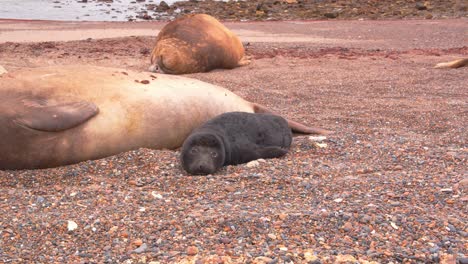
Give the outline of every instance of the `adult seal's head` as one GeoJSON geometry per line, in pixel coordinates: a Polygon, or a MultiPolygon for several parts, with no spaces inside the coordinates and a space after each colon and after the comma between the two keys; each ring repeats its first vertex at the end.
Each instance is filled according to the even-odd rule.
{"type": "Polygon", "coordinates": [[[170,74],[185,74],[199,72],[206,72],[218,68],[224,68],[229,69],[248,64],[250,62],[244,55],[244,48],[239,38],[213,17],[205,14],[195,14],[182,17],[175,20],[166,25],[160,32],[157,38],[156,44],[151,55],[151,62],[150,71],[155,71],[158,69],[162,72],[170,74]]]}

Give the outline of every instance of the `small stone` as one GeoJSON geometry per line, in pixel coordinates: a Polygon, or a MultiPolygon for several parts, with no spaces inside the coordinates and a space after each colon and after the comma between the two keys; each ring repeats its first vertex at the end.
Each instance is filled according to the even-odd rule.
{"type": "Polygon", "coordinates": [[[163,196],[160,194],[154,191],[152,191],[151,194],[154,198],[159,199],[163,199],[163,196]]]}
{"type": "Polygon", "coordinates": [[[228,244],[231,243],[231,239],[224,237],[220,239],[220,242],[224,244],[228,244]]]}
{"type": "Polygon", "coordinates": [[[165,1],[161,1],[158,7],[157,6],[157,11],[166,11],[171,8],[169,6],[165,1]]]}
{"type": "Polygon", "coordinates": [[[309,136],[309,140],[316,142],[318,142],[323,141],[327,139],[325,136],[309,136]]]}
{"type": "Polygon", "coordinates": [[[277,235],[271,234],[266,235],[271,239],[274,240],[276,240],[277,237],[275,236],[277,235]]]}
{"type": "Polygon", "coordinates": [[[343,201],[343,199],[342,198],[339,198],[332,200],[337,203],[339,203],[343,201]]]}
{"type": "Polygon", "coordinates": [[[139,254],[145,252],[147,249],[147,244],[145,243],[144,242],[141,246],[134,250],[132,251],[135,253],[139,254]]]}
{"type": "Polygon", "coordinates": [[[396,230],[400,229],[399,228],[394,222],[390,222],[391,226],[396,230]]]}
{"type": "Polygon", "coordinates": [[[442,253],[440,257],[440,262],[438,263],[443,264],[454,264],[456,263],[456,259],[454,255],[442,253]]]}
{"type": "Polygon", "coordinates": [[[334,263],[357,263],[358,261],[351,255],[337,255],[337,256],[334,263]]]}
{"type": "Polygon", "coordinates": [[[150,49],[146,47],[144,47],[140,49],[140,54],[146,55],[150,53],[150,49]]]}
{"type": "Polygon", "coordinates": [[[328,145],[325,143],[315,143],[316,146],[320,148],[326,148],[328,145]]]}
{"type": "Polygon", "coordinates": [[[263,264],[272,263],[273,261],[274,260],[270,258],[265,256],[259,256],[254,259],[252,263],[255,264],[263,264]]]}
{"type": "Polygon", "coordinates": [[[338,12],[334,11],[330,12],[328,12],[324,14],[325,17],[330,18],[337,18],[339,14],[338,12]]]}
{"type": "Polygon", "coordinates": [[[253,168],[253,167],[257,167],[259,164],[260,163],[256,160],[255,160],[248,162],[246,165],[246,167],[253,168]]]}
{"type": "Polygon", "coordinates": [[[318,260],[318,258],[315,254],[314,256],[313,250],[306,250],[304,253],[304,258],[307,263],[309,263],[314,262],[318,260]]]}
{"type": "Polygon", "coordinates": [[[118,229],[118,227],[116,226],[114,226],[110,228],[108,232],[111,234],[115,233],[118,229]]]}
{"type": "Polygon", "coordinates": [[[229,192],[234,192],[236,189],[232,186],[228,186],[224,188],[226,189],[225,190],[229,192]]]}
{"type": "Polygon", "coordinates": [[[451,188],[444,188],[439,191],[443,192],[447,192],[448,193],[453,192],[453,189],[451,188]]]}
{"type": "Polygon", "coordinates": [[[463,190],[468,190],[468,178],[464,178],[464,179],[458,182],[458,187],[463,190]]]}
{"type": "Polygon", "coordinates": [[[197,255],[199,251],[197,247],[195,246],[189,246],[186,250],[187,255],[192,256],[196,255],[196,253],[197,255]]]}
{"type": "Polygon", "coordinates": [[[417,8],[415,9],[422,10],[426,10],[427,8],[427,7],[424,3],[418,2],[417,2],[415,6],[417,8]]]}
{"type": "Polygon", "coordinates": [[[434,16],[430,13],[426,15],[425,18],[426,19],[432,19],[433,17],[434,16]]]}
{"type": "Polygon", "coordinates": [[[132,242],[133,244],[133,245],[138,247],[142,245],[143,243],[141,239],[137,239],[132,242]]]}
{"type": "Polygon", "coordinates": [[[353,224],[352,226],[351,222],[346,222],[343,226],[342,228],[346,231],[348,232],[352,230],[353,228],[353,224]]]}
{"type": "Polygon", "coordinates": [[[288,214],[282,213],[277,216],[282,220],[285,220],[288,216],[288,214]]]}
{"type": "Polygon", "coordinates": [[[78,226],[77,223],[71,220],[68,220],[67,225],[68,231],[72,231],[76,229],[77,229],[78,226]]]}

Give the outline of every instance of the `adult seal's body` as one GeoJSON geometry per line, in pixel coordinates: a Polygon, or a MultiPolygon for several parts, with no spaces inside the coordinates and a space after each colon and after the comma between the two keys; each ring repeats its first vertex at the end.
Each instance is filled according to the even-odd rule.
{"type": "MultiPolygon", "coordinates": [[[[254,112],[269,111],[258,105],[244,100],[226,89],[193,79],[168,75],[153,75],[149,73],[140,73],[114,68],[107,68],[87,66],[54,66],[50,67],[17,70],[0,75],[0,169],[21,169],[54,167],[92,159],[96,159],[143,147],[157,149],[173,149],[180,146],[191,131],[208,120],[220,114],[233,111],[254,112]]],[[[327,131],[307,127],[289,120],[291,128],[303,133],[326,133],[327,131]]]]}
{"type": "Polygon", "coordinates": [[[157,38],[156,44],[151,55],[151,62],[150,71],[154,71],[159,68],[160,71],[170,74],[183,74],[199,72],[206,72],[218,68],[224,68],[229,69],[248,64],[250,62],[244,56],[244,48],[239,38],[213,17],[205,14],[196,14],[182,17],[175,20],[166,25],[160,32],[157,38]]]}
{"type": "Polygon", "coordinates": [[[211,174],[223,166],[239,164],[262,158],[274,158],[284,156],[288,151],[292,141],[292,134],[287,121],[282,117],[270,114],[256,114],[240,112],[232,112],[222,114],[210,120],[192,132],[185,141],[182,147],[181,156],[182,167],[188,172],[192,174],[211,174]]]}

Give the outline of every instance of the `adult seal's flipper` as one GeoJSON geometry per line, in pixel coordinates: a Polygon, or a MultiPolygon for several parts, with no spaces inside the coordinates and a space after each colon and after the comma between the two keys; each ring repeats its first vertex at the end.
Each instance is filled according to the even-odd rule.
{"type": "Polygon", "coordinates": [[[436,65],[433,67],[438,69],[445,68],[458,68],[463,67],[468,65],[468,58],[464,58],[466,59],[460,59],[448,62],[444,62],[436,64],[436,65]]]}
{"type": "Polygon", "coordinates": [[[31,129],[47,132],[57,132],[66,130],[77,126],[84,123],[91,118],[96,115],[99,111],[97,106],[90,102],[84,101],[58,103],[54,103],[47,100],[35,99],[24,99],[20,102],[24,104],[23,111],[17,114],[15,121],[18,124],[31,129]]]}
{"type": "MultiPolygon", "coordinates": [[[[288,123],[289,126],[294,133],[305,134],[311,134],[328,135],[333,133],[333,131],[326,130],[321,128],[311,127],[302,124],[292,120],[286,119],[288,123]]],[[[265,107],[259,104],[254,104],[254,112],[257,113],[267,113],[276,115],[280,115],[265,107]]]]}

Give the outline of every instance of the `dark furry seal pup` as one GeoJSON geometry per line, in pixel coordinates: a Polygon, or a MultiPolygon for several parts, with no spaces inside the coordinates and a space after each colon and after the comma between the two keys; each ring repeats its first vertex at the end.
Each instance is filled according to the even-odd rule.
{"type": "Polygon", "coordinates": [[[234,165],[244,163],[261,158],[273,158],[285,155],[289,150],[292,140],[292,133],[287,121],[282,117],[270,114],[257,114],[242,112],[228,112],[220,115],[208,121],[200,127],[194,130],[184,142],[182,147],[181,156],[182,167],[190,174],[212,174],[224,165],[234,165]]]}

